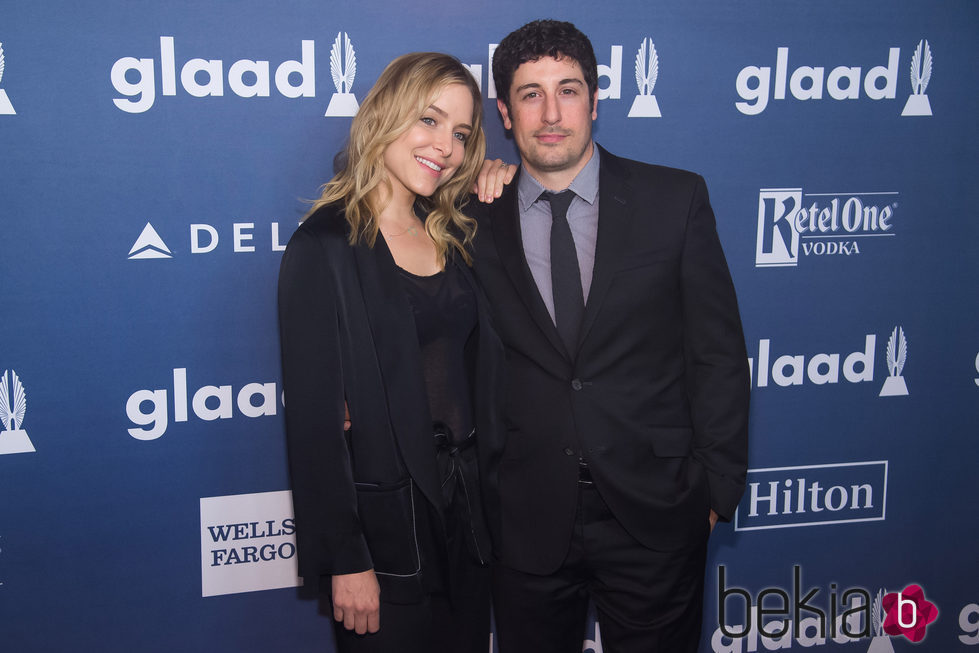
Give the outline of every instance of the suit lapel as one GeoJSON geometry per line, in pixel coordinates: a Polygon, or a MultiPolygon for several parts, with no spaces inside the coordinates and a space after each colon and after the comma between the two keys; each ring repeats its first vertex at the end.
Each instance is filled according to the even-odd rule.
{"type": "Polygon", "coordinates": [[[492,220],[495,245],[501,261],[518,295],[525,305],[530,316],[551,345],[566,358],[567,353],[558,333],[544,303],[526,260],[520,227],[520,215],[517,190],[520,172],[506,188],[501,198],[490,206],[493,216],[492,220]]]}
{"type": "Polygon", "coordinates": [[[431,434],[432,427],[422,369],[421,355],[412,310],[400,285],[396,264],[382,236],[378,235],[374,247],[356,246],[354,252],[361,287],[377,359],[386,394],[386,400],[393,430],[403,458],[413,478],[433,505],[441,505],[435,462],[430,438],[419,439],[419,434],[431,434]]]}
{"type": "Polygon", "coordinates": [[[627,184],[627,172],[618,164],[613,156],[600,147],[599,195],[599,219],[593,275],[578,342],[579,350],[599,314],[622,255],[630,246],[634,209],[630,202],[632,193],[627,184]]]}

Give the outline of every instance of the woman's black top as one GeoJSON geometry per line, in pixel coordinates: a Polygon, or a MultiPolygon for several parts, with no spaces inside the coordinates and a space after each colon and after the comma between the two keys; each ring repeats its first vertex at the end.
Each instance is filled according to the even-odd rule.
{"type": "Polygon", "coordinates": [[[473,411],[471,403],[470,372],[467,368],[466,344],[477,325],[476,299],[473,291],[456,266],[450,260],[442,271],[430,276],[418,276],[399,268],[403,287],[412,308],[421,352],[424,377],[433,423],[447,425],[450,444],[460,445],[473,433],[473,411]]]}

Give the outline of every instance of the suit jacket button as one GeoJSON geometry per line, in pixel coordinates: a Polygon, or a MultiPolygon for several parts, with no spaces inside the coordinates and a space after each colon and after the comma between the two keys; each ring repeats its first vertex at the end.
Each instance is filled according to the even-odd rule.
{"type": "Polygon", "coordinates": [[[567,456],[571,456],[575,455],[575,451],[571,448],[570,447],[566,447],[563,451],[567,456]]]}
{"type": "Polygon", "coordinates": [[[576,378],[572,380],[571,385],[573,389],[573,390],[577,391],[582,389],[582,382],[578,379],[576,378]]]}

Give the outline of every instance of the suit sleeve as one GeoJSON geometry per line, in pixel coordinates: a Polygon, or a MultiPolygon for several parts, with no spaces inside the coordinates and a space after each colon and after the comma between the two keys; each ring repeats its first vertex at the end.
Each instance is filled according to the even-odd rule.
{"type": "Polygon", "coordinates": [[[337,289],[337,282],[327,263],[327,253],[319,239],[300,226],[285,250],[281,264],[278,289],[280,336],[285,402],[286,437],[296,522],[300,573],[308,580],[321,576],[365,571],[373,566],[360,523],[348,449],[343,429],[344,395],[337,289]]]}
{"type": "Polygon", "coordinates": [[[744,490],[747,465],[747,445],[749,390],[749,376],[745,344],[735,291],[716,230],[715,220],[704,180],[698,176],[689,211],[681,264],[684,342],[687,388],[694,430],[694,457],[705,467],[708,477],[711,508],[727,521],[731,519],[744,490]]]}

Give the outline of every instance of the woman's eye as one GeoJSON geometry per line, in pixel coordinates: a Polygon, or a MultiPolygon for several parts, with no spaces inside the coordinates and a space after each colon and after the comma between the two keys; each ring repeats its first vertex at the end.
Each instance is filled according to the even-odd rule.
{"type": "Polygon", "coordinates": [[[434,126],[436,123],[435,119],[427,116],[423,116],[420,120],[425,124],[430,126],[434,126]]]}
{"type": "Polygon", "coordinates": [[[468,134],[463,132],[455,132],[454,137],[458,140],[463,143],[466,143],[468,139],[468,134]]]}

